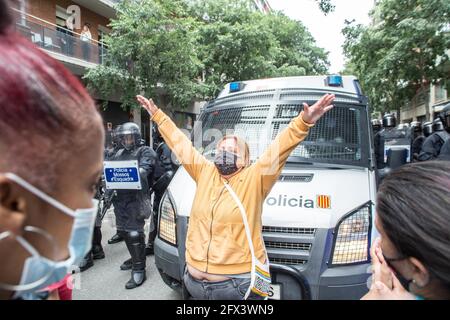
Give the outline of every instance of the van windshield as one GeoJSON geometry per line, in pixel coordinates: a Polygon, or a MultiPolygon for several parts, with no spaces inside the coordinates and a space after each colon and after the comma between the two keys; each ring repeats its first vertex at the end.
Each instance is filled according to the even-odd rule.
{"type": "MultiPolygon", "coordinates": [[[[289,122],[301,112],[303,108],[302,104],[279,103],[275,106],[260,104],[223,107],[207,108],[202,114],[197,125],[201,125],[203,137],[201,145],[196,144],[206,157],[213,158],[217,141],[225,134],[235,134],[245,139],[249,145],[251,160],[255,161],[264,151],[277,135],[281,131],[288,126],[289,122]]],[[[362,124],[368,121],[362,121],[367,115],[365,107],[361,105],[341,103],[335,103],[335,107],[322,118],[310,131],[308,136],[291,154],[288,162],[305,162],[368,166],[369,142],[367,128],[365,133],[362,124]]]]}

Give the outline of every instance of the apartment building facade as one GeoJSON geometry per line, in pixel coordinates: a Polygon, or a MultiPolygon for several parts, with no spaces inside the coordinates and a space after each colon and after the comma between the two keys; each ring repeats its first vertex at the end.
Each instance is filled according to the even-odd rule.
{"type": "MultiPolygon", "coordinates": [[[[113,6],[122,0],[20,0],[11,2],[13,12],[16,22],[16,30],[51,56],[61,62],[84,83],[83,77],[90,68],[94,68],[103,62],[104,58],[107,54],[107,49],[103,43],[103,37],[111,31],[108,26],[111,20],[116,17],[116,11],[113,6]],[[82,29],[85,24],[89,25],[92,39],[88,41],[82,41],[82,29]]],[[[135,121],[141,128],[144,136],[149,143],[151,134],[151,124],[147,113],[139,109],[125,110],[121,109],[121,99],[120,95],[104,97],[97,96],[93,93],[94,97],[100,105],[106,128],[109,122],[113,127],[128,121],[135,121]]],[[[165,106],[166,111],[170,113],[180,127],[191,128],[201,108],[202,103],[195,103],[186,110],[179,110],[165,106]]]]}
{"type": "Polygon", "coordinates": [[[450,103],[450,79],[439,84],[432,85],[428,85],[424,91],[418,91],[411,101],[401,108],[400,115],[400,123],[409,123],[413,121],[425,122],[426,121],[431,121],[437,118],[439,114],[448,103],[450,103]],[[430,116],[427,119],[427,113],[430,116]],[[428,105],[428,113],[427,111],[427,103],[428,105]]]}
{"type": "MultiPolygon", "coordinates": [[[[85,82],[82,78],[89,69],[94,68],[103,62],[107,49],[104,45],[102,39],[111,31],[108,27],[110,20],[117,16],[113,5],[118,1],[105,0],[20,0],[11,2],[12,10],[16,23],[16,30],[48,54],[62,63],[76,76],[83,82],[85,82]],[[81,38],[82,28],[86,23],[89,27],[91,34],[91,39],[83,42],[81,38]],[[71,24],[67,25],[69,20],[71,24]]],[[[123,110],[120,106],[120,97],[101,97],[93,95],[99,106],[107,105],[101,110],[105,124],[110,123],[114,126],[134,119],[134,113],[129,110],[123,110]]]]}
{"type": "MultiPolygon", "coordinates": [[[[64,64],[70,71],[84,82],[83,77],[89,69],[94,68],[102,63],[107,53],[107,49],[103,43],[104,36],[111,32],[108,26],[111,20],[116,17],[115,5],[122,0],[16,0],[11,2],[13,13],[16,19],[16,28],[22,35],[30,40],[51,56],[64,64]],[[89,41],[82,41],[82,28],[86,23],[89,27],[92,37],[89,41]]],[[[147,141],[151,139],[150,120],[147,113],[138,109],[128,110],[122,110],[120,96],[99,97],[92,93],[101,108],[106,127],[109,122],[113,127],[123,122],[132,121],[136,122],[141,128],[147,141]]],[[[180,109],[170,106],[162,106],[172,117],[179,127],[191,129],[205,102],[194,102],[188,109],[180,109]]],[[[272,11],[267,0],[254,0],[256,9],[266,13],[272,11]]]]}

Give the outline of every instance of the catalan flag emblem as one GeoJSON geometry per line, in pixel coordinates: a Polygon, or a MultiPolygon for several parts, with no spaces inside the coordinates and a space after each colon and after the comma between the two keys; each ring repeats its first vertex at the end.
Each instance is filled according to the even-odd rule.
{"type": "Polygon", "coordinates": [[[318,195],[317,198],[317,207],[323,209],[331,209],[331,200],[330,196],[324,195],[318,195]]]}

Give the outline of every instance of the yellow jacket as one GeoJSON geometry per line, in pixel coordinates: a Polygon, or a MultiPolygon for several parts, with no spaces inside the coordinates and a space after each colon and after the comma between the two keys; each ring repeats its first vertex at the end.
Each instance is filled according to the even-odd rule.
{"type": "MultiPolygon", "coordinates": [[[[251,272],[251,256],[243,222],[237,205],[224,186],[224,181],[213,163],[209,161],[195,149],[187,136],[175,126],[169,117],[160,110],[153,115],[152,119],[158,126],[161,134],[165,141],[189,174],[196,183],[197,187],[189,222],[186,244],[186,260],[189,265],[201,271],[213,274],[228,275],[251,272]]],[[[231,178],[228,182],[238,196],[246,210],[255,248],[255,254],[263,264],[265,260],[265,250],[262,234],[262,210],[264,201],[280,174],[289,155],[298,144],[306,138],[311,125],[304,122],[301,114],[292,120],[288,127],[281,132],[257,161],[231,178]]]]}

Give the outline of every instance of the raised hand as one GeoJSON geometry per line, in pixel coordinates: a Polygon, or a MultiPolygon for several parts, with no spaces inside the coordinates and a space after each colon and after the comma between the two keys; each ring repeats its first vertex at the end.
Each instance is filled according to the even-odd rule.
{"type": "Polygon", "coordinates": [[[326,94],[318,101],[312,106],[310,106],[306,103],[303,103],[304,108],[303,119],[306,122],[310,124],[315,124],[323,115],[334,107],[332,104],[336,96],[332,94],[326,94]]]}
{"type": "Polygon", "coordinates": [[[148,99],[140,95],[137,95],[136,97],[141,106],[149,112],[150,116],[153,116],[159,109],[154,103],[152,99],[148,99]]]}
{"type": "Polygon", "coordinates": [[[381,245],[381,239],[377,238],[374,242],[371,247],[370,253],[372,262],[372,283],[381,282],[390,289],[394,288],[393,287],[393,277],[392,279],[393,272],[389,267],[382,253],[381,245]]]}

